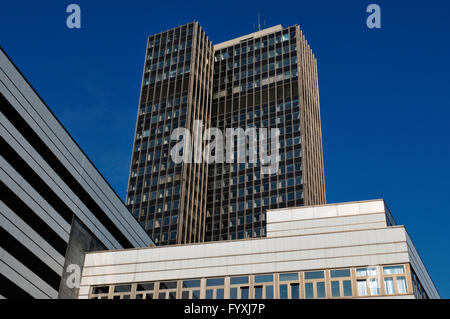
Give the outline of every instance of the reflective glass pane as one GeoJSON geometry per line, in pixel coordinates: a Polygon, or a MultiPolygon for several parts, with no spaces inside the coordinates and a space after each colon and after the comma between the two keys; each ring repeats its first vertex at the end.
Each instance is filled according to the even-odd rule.
{"type": "Polygon", "coordinates": [[[259,276],[255,276],[255,283],[257,283],[272,282],[273,280],[273,275],[257,275],[259,276]]]}
{"type": "Polygon", "coordinates": [[[314,271],[310,272],[305,272],[305,278],[306,280],[311,279],[320,279],[324,278],[324,271],[314,271]]]}
{"type": "Polygon", "coordinates": [[[366,296],[367,294],[367,289],[366,280],[357,280],[357,284],[358,294],[360,296],[366,296]]]}
{"type": "Polygon", "coordinates": [[[176,289],[177,287],[177,283],[176,281],[172,281],[170,282],[160,282],[160,289],[176,289]]]}
{"type": "Polygon", "coordinates": [[[317,282],[316,284],[317,294],[317,298],[325,298],[325,283],[323,282],[317,282]]]}
{"type": "Polygon", "coordinates": [[[287,284],[284,284],[280,285],[280,299],[288,299],[288,286],[287,284]]]}
{"type": "Polygon", "coordinates": [[[397,287],[398,293],[403,294],[403,293],[407,293],[406,278],[402,276],[403,277],[397,277],[397,287]]]}
{"type": "Polygon", "coordinates": [[[359,276],[376,276],[377,272],[376,267],[372,267],[368,268],[358,268],[356,271],[356,275],[359,276]]]}
{"type": "Polygon", "coordinates": [[[213,299],[213,289],[209,289],[207,290],[206,291],[206,299],[213,299]]]}
{"type": "Polygon", "coordinates": [[[279,277],[280,281],[291,281],[298,280],[298,273],[288,273],[286,274],[280,274],[279,277]]]}
{"type": "Polygon", "coordinates": [[[373,278],[369,280],[369,284],[370,290],[371,295],[379,295],[379,289],[378,280],[373,278]]]}
{"type": "Polygon", "coordinates": [[[217,286],[224,285],[224,278],[211,278],[206,280],[206,285],[209,286],[217,286]]]}
{"type": "Polygon", "coordinates": [[[314,294],[313,283],[306,283],[305,286],[305,294],[307,299],[312,299],[314,298],[314,294]]]}
{"type": "Polygon", "coordinates": [[[383,267],[383,270],[384,274],[400,274],[404,273],[404,268],[401,264],[400,266],[389,266],[383,267]]]}
{"type": "Polygon", "coordinates": [[[188,280],[186,281],[187,280],[183,281],[183,286],[181,287],[185,288],[200,287],[200,280],[188,280]]]}
{"type": "Polygon", "coordinates": [[[224,299],[224,289],[217,289],[216,294],[216,299],[224,299]]]}
{"type": "Polygon", "coordinates": [[[236,284],[248,284],[248,277],[244,276],[246,277],[234,277],[230,278],[230,283],[231,285],[236,284]]]}
{"type": "Polygon", "coordinates": [[[249,297],[249,288],[247,287],[241,287],[241,299],[248,299],[249,297]]]}
{"type": "Polygon", "coordinates": [[[109,286],[100,286],[98,287],[94,287],[93,290],[93,294],[97,294],[108,293],[109,291],[109,286]]]}
{"type": "Polygon", "coordinates": [[[332,297],[340,297],[340,288],[339,281],[332,281],[331,283],[332,297]]]}
{"type": "Polygon", "coordinates": [[[393,294],[395,293],[394,284],[394,279],[391,277],[384,279],[385,285],[385,293],[389,295],[389,294],[393,294]]]}
{"type": "Polygon", "coordinates": [[[337,270],[331,270],[330,273],[332,278],[346,277],[350,277],[350,269],[339,269],[337,270]]]}
{"type": "Polygon", "coordinates": [[[137,286],[136,290],[138,291],[142,291],[153,290],[154,288],[154,283],[146,283],[144,284],[137,284],[137,286]]]}
{"type": "Polygon", "coordinates": [[[114,292],[127,292],[131,291],[131,285],[118,285],[114,287],[114,292]]]}
{"type": "Polygon", "coordinates": [[[352,285],[350,280],[345,280],[344,282],[343,280],[343,284],[344,296],[347,297],[351,297],[352,295],[352,285]]]}
{"type": "Polygon", "coordinates": [[[274,298],[273,293],[273,286],[269,285],[271,286],[266,286],[266,299],[272,299],[274,298]]]}
{"type": "Polygon", "coordinates": [[[291,284],[291,299],[299,299],[299,284],[291,284]]]}
{"type": "Polygon", "coordinates": [[[236,299],[238,298],[237,293],[237,288],[231,288],[230,291],[230,299],[236,299]]]}
{"type": "Polygon", "coordinates": [[[255,289],[255,299],[262,299],[263,295],[263,287],[261,286],[256,286],[255,289]]]}

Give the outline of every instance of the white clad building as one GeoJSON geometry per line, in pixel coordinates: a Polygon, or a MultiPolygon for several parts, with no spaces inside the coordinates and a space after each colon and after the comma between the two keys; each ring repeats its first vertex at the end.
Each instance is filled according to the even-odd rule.
{"type": "Polygon", "coordinates": [[[267,237],[250,239],[161,247],[87,253],[78,298],[243,298],[302,298],[441,298],[404,226],[396,224],[383,200],[367,201],[267,211],[267,237]]]}

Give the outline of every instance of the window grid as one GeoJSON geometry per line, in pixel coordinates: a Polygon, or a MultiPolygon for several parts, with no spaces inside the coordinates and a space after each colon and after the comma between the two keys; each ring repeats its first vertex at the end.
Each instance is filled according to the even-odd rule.
{"type": "Polygon", "coordinates": [[[366,267],[320,270],[268,274],[248,275],[243,275],[228,277],[200,278],[157,282],[99,286],[92,286],[90,290],[90,299],[166,299],[170,298],[185,299],[262,299],[271,298],[278,299],[337,298],[360,298],[378,296],[398,296],[415,293],[412,286],[411,272],[409,264],[385,265],[376,267],[376,273],[372,271],[363,271],[366,267]],[[403,267],[403,273],[383,273],[384,267],[399,266],[403,267]],[[369,282],[376,278],[378,285],[376,294],[369,282]],[[391,285],[390,278],[392,278],[393,292],[385,288],[385,279],[391,285]],[[130,289],[126,291],[117,291],[117,287],[129,285],[130,289]],[[361,295],[362,284],[364,285],[366,293],[361,295]],[[266,276],[273,276],[270,280],[266,276]]]}

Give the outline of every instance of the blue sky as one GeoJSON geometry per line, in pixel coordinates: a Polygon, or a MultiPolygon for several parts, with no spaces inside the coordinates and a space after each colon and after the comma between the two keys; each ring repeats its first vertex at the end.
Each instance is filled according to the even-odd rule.
{"type": "Polygon", "coordinates": [[[57,1],[2,1],[0,13],[0,44],[10,56],[121,197],[125,196],[147,35],[195,20],[199,21],[212,41],[216,43],[253,32],[257,23],[257,13],[261,11],[261,21],[267,27],[279,24],[286,26],[299,24],[318,60],[318,65],[326,179],[327,202],[337,202],[384,198],[398,223],[406,226],[442,296],[450,298],[450,283],[448,272],[450,265],[450,168],[449,126],[450,112],[450,28],[448,21],[450,2],[445,0],[407,1],[354,0],[350,1],[209,1],[192,3],[188,1],[57,1]],[[82,27],[79,31],[66,28],[66,5],[76,3],[81,6],[82,27]],[[375,2],[381,6],[382,29],[377,30],[366,28],[366,6],[375,2]]]}

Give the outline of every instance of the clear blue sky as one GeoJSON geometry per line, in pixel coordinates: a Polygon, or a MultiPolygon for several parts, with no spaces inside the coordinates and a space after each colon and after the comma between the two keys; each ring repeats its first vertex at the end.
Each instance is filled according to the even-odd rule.
{"type": "Polygon", "coordinates": [[[328,203],[385,198],[398,223],[405,224],[442,296],[450,298],[450,184],[450,149],[449,145],[450,103],[450,27],[449,22],[450,2],[446,0],[410,1],[353,0],[349,1],[206,1],[193,4],[189,1],[101,1],[2,1],[0,8],[0,44],[10,56],[122,198],[125,196],[147,35],[195,20],[199,21],[212,41],[216,43],[253,32],[258,10],[266,26],[300,24],[318,60],[327,196],[328,203]],[[67,29],[65,7],[71,3],[80,4],[82,12],[82,28],[78,30],[67,29]],[[374,2],[381,6],[382,30],[371,30],[366,27],[366,6],[374,2]]]}

